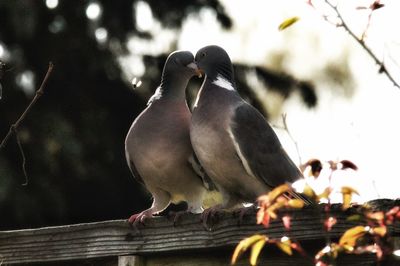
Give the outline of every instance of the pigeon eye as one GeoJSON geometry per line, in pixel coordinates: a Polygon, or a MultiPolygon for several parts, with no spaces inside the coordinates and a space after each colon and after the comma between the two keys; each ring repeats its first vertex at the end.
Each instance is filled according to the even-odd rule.
{"type": "Polygon", "coordinates": [[[206,56],[206,53],[204,51],[201,55],[202,58],[206,56]]]}

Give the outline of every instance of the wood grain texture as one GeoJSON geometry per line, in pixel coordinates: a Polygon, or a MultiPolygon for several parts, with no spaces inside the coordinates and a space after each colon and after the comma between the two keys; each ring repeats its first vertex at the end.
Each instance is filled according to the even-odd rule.
{"type": "MultiPolygon", "coordinates": [[[[177,225],[173,227],[173,222],[165,217],[159,217],[146,220],[145,226],[140,226],[139,231],[135,230],[124,220],[120,220],[23,230],[7,231],[0,232],[0,263],[6,264],[76,260],[82,260],[94,258],[123,256],[124,255],[138,255],[146,258],[146,265],[161,265],[156,259],[166,262],[166,253],[172,261],[182,259],[186,256],[192,256],[198,263],[192,265],[226,265],[227,259],[226,254],[232,254],[233,249],[238,242],[244,238],[256,233],[265,233],[271,238],[280,238],[287,233],[283,227],[281,221],[273,221],[268,229],[255,224],[255,212],[246,215],[241,225],[238,225],[238,217],[232,213],[221,214],[210,230],[205,229],[201,224],[199,215],[184,214],[177,225]],[[222,264],[218,264],[218,259],[214,260],[216,264],[207,264],[205,255],[195,257],[195,255],[219,250],[224,250],[221,255],[222,264]]],[[[321,223],[321,214],[311,206],[301,210],[289,211],[292,218],[292,228],[289,237],[309,243],[323,243],[326,236],[321,223]]],[[[358,223],[345,221],[349,211],[345,214],[337,208],[332,210],[332,215],[337,216],[338,222],[329,234],[330,238],[337,238],[348,228],[358,223]]],[[[389,228],[389,234],[397,239],[400,235],[400,227],[398,223],[389,228]]],[[[169,265],[182,265],[175,261],[169,265]]]]}

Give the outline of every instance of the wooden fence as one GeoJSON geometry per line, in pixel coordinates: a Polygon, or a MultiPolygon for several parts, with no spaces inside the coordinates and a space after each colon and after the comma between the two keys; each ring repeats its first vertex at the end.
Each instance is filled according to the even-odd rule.
{"type": "MultiPolygon", "coordinates": [[[[175,226],[171,220],[165,217],[159,217],[146,220],[145,226],[140,226],[138,231],[133,229],[125,220],[119,220],[32,229],[5,231],[0,231],[0,265],[53,265],[148,266],[168,265],[187,266],[203,266],[229,265],[232,253],[238,242],[244,238],[257,233],[267,234],[271,238],[278,238],[290,234],[291,238],[299,240],[309,253],[313,254],[324,246],[327,238],[336,239],[347,229],[358,224],[356,222],[345,220],[351,210],[344,213],[337,207],[332,209],[332,213],[339,221],[328,234],[324,229],[321,222],[322,217],[320,212],[309,206],[305,209],[290,211],[292,218],[290,233],[285,230],[280,220],[273,221],[269,227],[265,228],[255,223],[255,213],[247,214],[240,225],[237,217],[232,213],[221,214],[210,229],[203,228],[199,215],[184,214],[175,226]]],[[[299,255],[290,256],[273,247],[267,247],[263,250],[259,265],[289,265],[294,266],[313,265],[312,260],[306,258],[299,255]]],[[[347,255],[339,256],[337,265],[378,265],[374,254],[367,255],[347,255]]],[[[395,246],[400,249],[400,223],[396,223],[389,228],[389,234],[395,246]]],[[[398,201],[390,200],[380,200],[375,202],[378,209],[387,209],[395,205],[400,205],[398,201]]],[[[248,265],[248,254],[245,254],[237,265],[248,265]]]]}

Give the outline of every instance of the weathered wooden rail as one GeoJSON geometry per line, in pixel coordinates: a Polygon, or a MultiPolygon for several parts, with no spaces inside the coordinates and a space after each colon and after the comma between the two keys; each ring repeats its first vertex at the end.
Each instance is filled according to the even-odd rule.
{"type": "MultiPolygon", "coordinates": [[[[159,217],[147,220],[145,226],[140,226],[138,231],[134,230],[126,221],[120,220],[23,230],[5,231],[0,232],[0,265],[28,264],[33,265],[111,265],[128,266],[185,265],[229,265],[230,257],[236,244],[242,239],[256,233],[263,233],[272,238],[279,238],[287,234],[280,221],[273,221],[268,229],[255,224],[255,213],[247,214],[238,226],[238,217],[231,213],[227,213],[220,216],[209,231],[201,224],[199,215],[183,215],[176,226],[167,217],[159,217]]],[[[289,237],[299,240],[310,251],[315,251],[323,247],[327,234],[323,229],[321,223],[321,214],[311,207],[300,210],[291,211],[292,219],[292,226],[289,237]]],[[[311,261],[298,255],[289,256],[272,247],[266,247],[260,260],[263,265],[313,265],[311,261]]],[[[338,238],[347,229],[357,224],[346,220],[347,215],[337,208],[332,210],[338,221],[329,234],[330,239],[338,238]]],[[[340,265],[376,265],[376,257],[372,255],[366,255],[358,256],[346,255],[339,257],[340,265]]],[[[400,242],[400,225],[397,223],[389,228],[389,233],[396,245],[400,242]]],[[[389,200],[384,200],[378,203],[378,208],[388,208],[400,202],[389,200]]],[[[247,256],[236,265],[248,265],[247,256]]]]}

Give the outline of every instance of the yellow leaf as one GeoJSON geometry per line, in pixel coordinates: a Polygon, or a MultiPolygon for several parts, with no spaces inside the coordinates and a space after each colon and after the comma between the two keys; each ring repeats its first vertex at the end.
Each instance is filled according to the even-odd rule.
{"type": "Polygon", "coordinates": [[[268,193],[269,202],[273,202],[277,197],[290,190],[291,190],[291,188],[288,184],[284,184],[277,187],[268,193]]]}
{"type": "Polygon", "coordinates": [[[332,188],[330,187],[326,187],[328,188],[325,188],[323,192],[317,196],[317,199],[320,200],[324,198],[324,199],[328,199],[332,191],[332,188]]]}
{"type": "Polygon", "coordinates": [[[288,201],[288,204],[290,207],[299,209],[304,207],[304,201],[300,199],[292,199],[288,201]]]}
{"type": "Polygon", "coordinates": [[[250,264],[253,266],[257,264],[258,257],[267,240],[267,238],[264,238],[255,243],[252,248],[250,258],[250,264]]]}
{"type": "Polygon", "coordinates": [[[344,194],[355,194],[359,195],[358,191],[350,187],[344,186],[341,189],[341,193],[344,194]]]}
{"type": "Polygon", "coordinates": [[[257,234],[242,240],[239,243],[236,247],[231,260],[231,264],[235,264],[239,256],[244,252],[251,246],[255,243],[259,241],[264,239],[267,240],[267,237],[264,235],[259,235],[257,234]]]}
{"type": "Polygon", "coordinates": [[[339,241],[339,244],[342,246],[349,246],[354,247],[358,238],[362,237],[368,230],[368,227],[362,226],[356,226],[347,230],[342,236],[339,241]]]}
{"type": "Polygon", "coordinates": [[[342,202],[343,200],[342,209],[344,210],[348,209],[351,205],[351,203],[352,195],[350,194],[343,194],[343,197],[342,202]]]}
{"type": "Polygon", "coordinates": [[[291,255],[293,254],[291,246],[291,241],[290,239],[286,237],[282,237],[281,241],[276,243],[277,246],[284,252],[289,255],[291,255]]]}
{"type": "Polygon", "coordinates": [[[279,30],[280,31],[281,31],[289,27],[298,21],[300,18],[296,16],[289,18],[285,20],[280,24],[278,28],[279,30]]]}
{"type": "Polygon", "coordinates": [[[359,193],[354,189],[350,187],[342,187],[341,191],[343,198],[343,202],[342,209],[346,210],[347,209],[350,207],[351,200],[352,198],[352,194],[356,194],[359,195],[359,193]]]}
{"type": "Polygon", "coordinates": [[[314,199],[316,195],[315,191],[312,189],[310,185],[306,184],[303,190],[303,194],[304,194],[308,197],[312,199],[314,199]]]}

